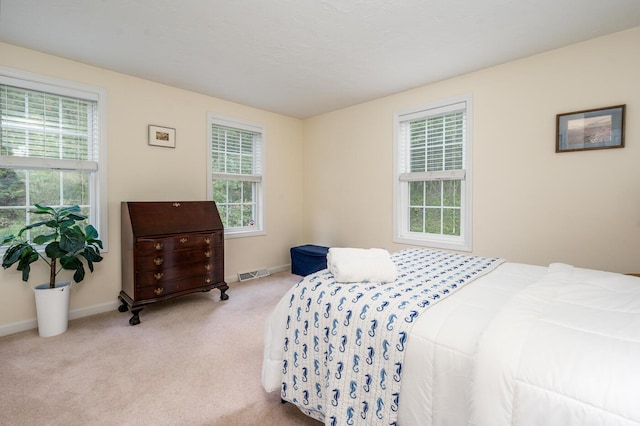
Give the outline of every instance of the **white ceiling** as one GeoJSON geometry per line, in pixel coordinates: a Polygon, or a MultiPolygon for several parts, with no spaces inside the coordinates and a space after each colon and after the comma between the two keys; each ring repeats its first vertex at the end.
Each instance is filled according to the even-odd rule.
{"type": "Polygon", "coordinates": [[[0,0],[0,41],[40,51],[293,117],[306,118],[476,70],[640,25],[640,0],[0,0]]]}

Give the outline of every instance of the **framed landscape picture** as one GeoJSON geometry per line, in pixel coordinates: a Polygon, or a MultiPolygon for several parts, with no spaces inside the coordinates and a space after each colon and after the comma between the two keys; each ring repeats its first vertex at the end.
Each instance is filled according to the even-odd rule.
{"type": "Polygon", "coordinates": [[[586,110],[556,115],[556,152],[564,152],[616,148],[624,148],[624,134],[625,105],[586,110]]]}
{"type": "Polygon", "coordinates": [[[149,137],[148,141],[149,145],[162,147],[175,148],[176,129],[172,128],[164,127],[153,125],[148,126],[149,133],[149,137]]]}

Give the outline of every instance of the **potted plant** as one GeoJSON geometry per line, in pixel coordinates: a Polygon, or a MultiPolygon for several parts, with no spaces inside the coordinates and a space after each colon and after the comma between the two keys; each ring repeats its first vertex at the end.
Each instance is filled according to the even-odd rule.
{"type": "Polygon", "coordinates": [[[26,225],[17,234],[0,237],[0,247],[9,243],[2,260],[2,267],[6,269],[17,263],[17,270],[22,271],[22,281],[28,281],[32,264],[40,259],[49,265],[49,282],[34,287],[35,292],[39,335],[44,336],[51,336],[62,333],[67,329],[69,296],[71,285],[70,281],[56,283],[56,276],[63,270],[73,270],[73,281],[80,283],[85,277],[85,262],[92,273],[94,269],[94,263],[102,261],[100,253],[102,242],[98,238],[98,231],[89,223],[82,228],[80,223],[87,219],[78,205],[55,208],[36,204],[32,214],[43,216],[44,220],[26,225]],[[40,228],[44,231],[34,236],[34,229],[40,228]]]}

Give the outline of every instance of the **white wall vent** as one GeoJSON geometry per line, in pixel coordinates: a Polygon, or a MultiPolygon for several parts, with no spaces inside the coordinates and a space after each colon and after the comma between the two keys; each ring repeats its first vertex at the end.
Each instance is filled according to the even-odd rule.
{"type": "Polygon", "coordinates": [[[270,275],[269,271],[266,269],[262,269],[254,271],[239,273],[238,276],[239,281],[241,282],[253,279],[265,277],[270,275]]]}

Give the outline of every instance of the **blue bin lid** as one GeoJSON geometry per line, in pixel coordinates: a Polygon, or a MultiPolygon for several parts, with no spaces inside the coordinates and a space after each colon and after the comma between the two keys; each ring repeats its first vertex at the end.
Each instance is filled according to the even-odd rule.
{"type": "Polygon", "coordinates": [[[326,256],[329,248],[321,246],[308,244],[309,245],[304,245],[296,247],[291,248],[291,251],[303,254],[315,256],[326,256]]]}

